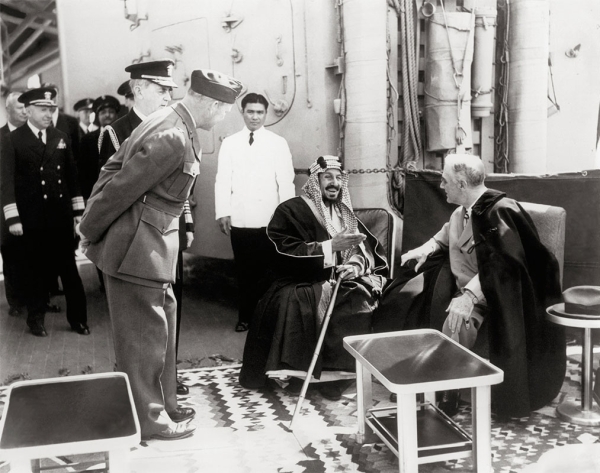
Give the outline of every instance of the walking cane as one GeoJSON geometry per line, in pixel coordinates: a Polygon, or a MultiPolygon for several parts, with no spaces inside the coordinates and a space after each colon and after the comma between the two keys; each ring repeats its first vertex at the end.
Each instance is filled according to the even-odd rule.
{"type": "Polygon", "coordinates": [[[331,316],[337,295],[340,284],[342,279],[339,275],[334,286],[333,292],[325,315],[321,330],[315,349],[314,353],[303,384],[293,415],[289,425],[288,430],[291,431],[293,423],[302,406],[316,363],[320,353],[327,329],[331,316]]]}

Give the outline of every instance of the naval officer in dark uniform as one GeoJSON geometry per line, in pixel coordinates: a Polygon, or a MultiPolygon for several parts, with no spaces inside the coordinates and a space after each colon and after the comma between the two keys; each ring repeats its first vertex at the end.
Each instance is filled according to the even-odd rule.
{"type": "MultiPolygon", "coordinates": [[[[17,316],[24,311],[26,304],[26,296],[25,291],[27,284],[23,270],[23,259],[25,255],[23,245],[23,239],[10,233],[4,217],[4,213],[0,211],[0,253],[2,257],[2,269],[4,277],[4,286],[6,298],[9,305],[9,315],[17,316]]],[[[7,95],[6,101],[7,123],[0,130],[0,147],[10,140],[10,132],[25,124],[27,120],[27,115],[24,104],[19,102],[18,99],[22,92],[12,92],[7,95]]],[[[2,154],[0,150],[0,161],[2,154]]]]}
{"type": "Polygon", "coordinates": [[[167,107],[171,99],[172,88],[178,86],[172,81],[173,60],[164,60],[133,64],[125,68],[125,71],[130,73],[129,87],[133,97],[133,106],[126,115],[116,120],[106,127],[101,142],[99,167],[101,168],[119,148],[121,143],[130,136],[133,130],[149,115],[159,109],[167,107]]]}
{"type": "Polygon", "coordinates": [[[81,145],[81,154],[78,164],[79,179],[81,184],[81,189],[83,197],[87,200],[97,179],[101,168],[104,163],[100,163],[100,150],[102,146],[102,140],[106,127],[115,121],[120,105],[119,100],[110,95],[102,95],[94,100],[93,105],[93,109],[96,115],[95,121],[99,124],[100,128],[87,134],[82,138],[81,145]]]}
{"type": "Polygon", "coordinates": [[[118,94],[124,97],[125,101],[125,106],[128,111],[132,109],[134,104],[134,96],[130,86],[130,80],[128,79],[121,84],[117,90],[118,94]]]}
{"type": "Polygon", "coordinates": [[[1,177],[2,201],[4,215],[11,234],[23,238],[26,251],[26,271],[28,283],[27,306],[28,313],[27,324],[35,336],[47,336],[44,320],[48,299],[46,277],[50,268],[56,270],[63,284],[67,306],[67,319],[72,329],[80,334],[88,335],[86,299],[82,282],[77,269],[74,253],[74,225],[80,221],[84,206],[77,179],[77,174],[70,141],[67,135],[51,125],[55,104],[56,89],[49,87],[28,90],[19,97],[19,101],[25,104],[28,118],[26,123],[12,132],[7,143],[3,144],[1,177]]]}
{"type": "Polygon", "coordinates": [[[74,110],[77,114],[77,118],[79,126],[79,132],[80,142],[83,137],[89,133],[95,130],[90,130],[91,123],[90,116],[93,111],[93,104],[94,100],[91,98],[85,98],[78,101],[74,104],[74,110]]]}

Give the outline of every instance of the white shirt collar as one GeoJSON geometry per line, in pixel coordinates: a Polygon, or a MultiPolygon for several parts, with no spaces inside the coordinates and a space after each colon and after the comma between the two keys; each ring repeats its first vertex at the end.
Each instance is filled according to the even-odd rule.
{"type": "Polygon", "coordinates": [[[193,115],[190,110],[183,102],[179,102],[188,112],[190,116],[192,119],[193,124],[194,128],[197,128],[195,119],[194,119],[193,115]]]}
{"type": "MultiPolygon", "coordinates": [[[[261,126],[260,128],[253,132],[251,133],[255,133],[254,134],[255,137],[256,135],[264,130],[264,126],[261,126]]],[[[251,132],[248,127],[246,126],[244,126],[244,130],[247,132],[248,136],[251,132]]]]}
{"type": "Polygon", "coordinates": [[[41,130],[42,135],[42,140],[45,144],[46,142],[46,129],[42,130],[36,128],[28,119],[27,123],[30,128],[34,134],[36,138],[38,138],[38,134],[41,130]]]}
{"type": "Polygon", "coordinates": [[[135,107],[135,104],[132,109],[137,116],[143,121],[147,116],[145,115],[135,107]]]}
{"type": "Polygon", "coordinates": [[[9,130],[10,131],[12,131],[19,127],[14,125],[9,121],[7,121],[8,126],[9,130]]]}
{"type": "Polygon", "coordinates": [[[477,197],[473,202],[468,208],[465,208],[466,213],[470,216],[472,211],[472,209],[475,204],[479,199],[485,192],[487,189],[488,188],[484,188],[481,192],[480,190],[479,196],[478,194],[477,197]]]}

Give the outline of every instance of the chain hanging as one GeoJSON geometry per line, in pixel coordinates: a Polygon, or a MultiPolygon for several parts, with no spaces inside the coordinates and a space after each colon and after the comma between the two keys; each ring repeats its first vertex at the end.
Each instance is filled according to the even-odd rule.
{"type": "MultiPolygon", "coordinates": [[[[510,164],[509,155],[508,113],[509,70],[509,43],[510,11],[509,0],[505,0],[503,7],[505,24],[503,30],[503,37],[502,48],[500,56],[500,66],[498,94],[499,109],[496,116],[496,138],[495,143],[496,147],[495,168],[495,172],[500,173],[508,173],[510,164]]],[[[498,6],[500,10],[500,1],[498,6]]]]}

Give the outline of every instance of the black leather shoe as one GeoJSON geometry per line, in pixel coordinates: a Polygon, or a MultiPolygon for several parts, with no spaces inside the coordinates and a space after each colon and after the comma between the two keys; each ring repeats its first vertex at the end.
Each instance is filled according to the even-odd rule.
{"type": "Polygon", "coordinates": [[[238,332],[244,332],[248,330],[249,328],[249,324],[246,322],[239,322],[236,324],[235,331],[238,332]]]}
{"type": "Polygon", "coordinates": [[[171,420],[177,423],[180,423],[194,418],[196,413],[193,408],[188,408],[178,407],[175,411],[168,413],[171,420]]]}
{"type": "Polygon", "coordinates": [[[176,394],[179,395],[185,395],[189,394],[189,387],[179,381],[177,381],[176,394]]]}
{"type": "Polygon", "coordinates": [[[46,306],[46,312],[53,313],[60,313],[61,311],[61,307],[57,305],[49,303],[47,303],[46,306]]]}
{"type": "Polygon", "coordinates": [[[333,382],[324,382],[318,384],[318,389],[320,393],[324,398],[334,401],[340,400],[342,396],[342,390],[338,385],[333,382]]]}
{"type": "Polygon", "coordinates": [[[459,408],[460,394],[460,390],[446,390],[448,391],[436,392],[436,399],[438,402],[438,408],[444,412],[447,416],[452,417],[458,413],[459,408]]]}
{"type": "Polygon", "coordinates": [[[292,395],[297,396],[299,395],[301,391],[303,386],[304,380],[303,380],[299,378],[292,377],[284,389],[286,392],[292,395]]]}
{"type": "Polygon", "coordinates": [[[90,335],[90,331],[88,326],[80,323],[81,324],[73,325],[71,326],[72,330],[76,332],[81,335],[90,335]]]}
{"type": "Polygon", "coordinates": [[[32,334],[39,337],[46,337],[47,333],[43,324],[44,323],[38,322],[29,325],[32,334]]]}

